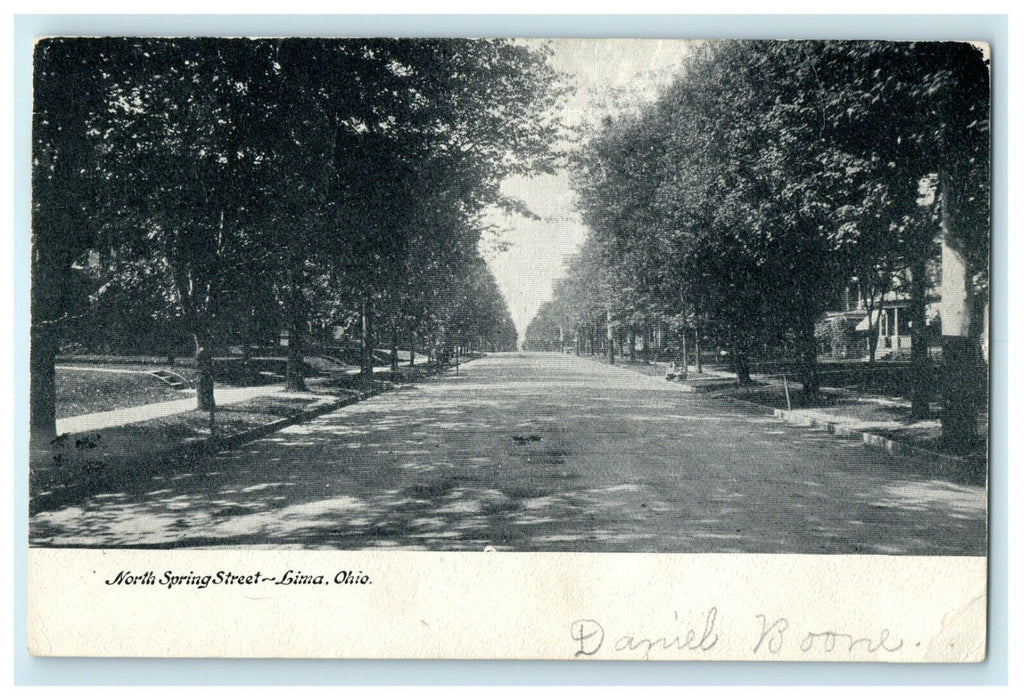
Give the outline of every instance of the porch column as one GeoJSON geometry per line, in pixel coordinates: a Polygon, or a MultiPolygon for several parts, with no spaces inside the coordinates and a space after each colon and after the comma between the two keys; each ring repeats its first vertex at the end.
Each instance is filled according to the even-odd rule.
{"type": "Polygon", "coordinates": [[[900,339],[899,316],[899,307],[895,307],[893,310],[893,340],[894,356],[896,357],[901,348],[900,339]]]}

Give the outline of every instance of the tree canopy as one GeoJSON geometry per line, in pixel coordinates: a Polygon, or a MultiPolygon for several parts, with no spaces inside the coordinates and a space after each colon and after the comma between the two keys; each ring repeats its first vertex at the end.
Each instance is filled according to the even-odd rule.
{"type": "Polygon", "coordinates": [[[535,341],[543,342],[557,325],[595,326],[599,306],[610,312],[617,327],[665,320],[684,337],[689,327],[732,351],[741,379],[747,379],[745,358],[756,353],[792,354],[810,394],[818,390],[815,323],[838,302],[842,288],[854,279],[878,293],[915,282],[924,289],[926,265],[938,255],[941,224],[961,261],[969,302],[986,303],[989,242],[989,64],[979,47],[964,43],[902,43],[867,41],[710,41],[685,59],[680,76],[654,102],[605,121],[589,135],[574,164],[581,213],[591,235],[531,327],[535,341]]]}
{"type": "Polygon", "coordinates": [[[302,388],[303,345],[315,328],[346,323],[357,312],[407,335],[418,334],[429,348],[438,336],[509,344],[510,318],[477,254],[482,212],[488,205],[511,205],[499,192],[504,177],[550,169],[560,87],[545,46],[531,47],[504,40],[152,39],[56,39],[39,41],[35,51],[33,212],[33,427],[53,432],[52,368],[68,308],[98,309],[98,301],[135,305],[134,315],[178,317],[192,337],[200,374],[198,404],[213,407],[212,353],[254,332],[255,322],[290,330],[290,384],[302,388]],[[89,251],[100,251],[103,263],[91,271],[92,291],[74,284],[76,264],[89,251]]]}

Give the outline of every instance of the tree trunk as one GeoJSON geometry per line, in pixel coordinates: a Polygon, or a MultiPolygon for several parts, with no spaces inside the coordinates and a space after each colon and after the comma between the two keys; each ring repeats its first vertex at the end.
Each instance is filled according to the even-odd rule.
{"type": "Polygon", "coordinates": [[[415,335],[412,329],[409,335],[409,345],[410,349],[409,366],[414,368],[415,364],[415,335]]]}
{"type": "Polygon", "coordinates": [[[650,347],[649,346],[650,335],[652,328],[648,325],[644,328],[642,347],[642,356],[644,364],[649,364],[650,347]]]}
{"type": "Polygon", "coordinates": [[[882,307],[887,289],[880,276],[866,269],[858,288],[859,297],[865,312],[865,318],[868,326],[865,332],[866,350],[868,355],[867,361],[870,365],[874,365],[877,359],[878,342],[882,320],[882,307]],[[880,292],[878,302],[876,300],[876,291],[880,292]]]}
{"type": "Polygon", "coordinates": [[[397,322],[393,321],[391,329],[391,372],[396,373],[399,371],[398,340],[397,322]]]}
{"type": "Polygon", "coordinates": [[[989,366],[990,356],[990,305],[988,299],[982,309],[981,316],[980,345],[982,353],[982,360],[987,367],[989,366]]]}
{"type": "Polygon", "coordinates": [[[206,331],[195,329],[194,333],[196,365],[198,374],[196,388],[197,410],[211,411],[215,409],[213,360],[211,345],[212,339],[206,331]]]}
{"type": "Polygon", "coordinates": [[[244,320],[241,335],[241,360],[243,368],[243,382],[248,385],[254,383],[254,376],[253,369],[251,365],[251,350],[250,346],[252,329],[253,324],[251,319],[255,310],[251,307],[244,320]]]}
{"type": "Polygon", "coordinates": [[[30,306],[31,319],[29,356],[30,364],[29,408],[30,414],[30,444],[33,449],[47,449],[50,443],[56,436],[56,356],[59,352],[60,336],[59,322],[65,306],[64,281],[71,262],[63,260],[34,234],[32,244],[30,306]]]}
{"type": "Polygon", "coordinates": [[[371,379],[374,374],[373,366],[372,339],[372,332],[369,305],[366,300],[362,300],[361,323],[361,369],[360,374],[362,378],[371,379]]]}
{"type": "Polygon", "coordinates": [[[976,416],[982,398],[976,390],[974,378],[979,369],[981,357],[973,339],[966,336],[943,336],[943,377],[940,385],[943,401],[941,418],[943,433],[943,441],[949,449],[962,454],[972,453],[976,447],[976,416]]]}
{"type": "Polygon", "coordinates": [[[911,299],[910,314],[912,326],[911,333],[911,357],[910,378],[911,420],[916,421],[928,418],[930,414],[929,405],[929,391],[932,384],[931,378],[932,366],[929,355],[928,336],[926,325],[926,293],[927,279],[925,262],[915,262],[911,270],[911,299]]]}
{"type": "Polygon", "coordinates": [[[610,310],[607,313],[607,343],[608,363],[613,365],[615,362],[614,337],[614,328],[610,310]]]}
{"type": "Polygon", "coordinates": [[[803,384],[804,395],[810,400],[819,394],[819,383],[817,363],[818,353],[818,346],[814,331],[815,322],[813,320],[804,324],[800,330],[799,347],[800,372],[803,384]]]}
{"type": "Polygon", "coordinates": [[[211,316],[209,287],[205,297],[196,291],[204,286],[196,284],[185,264],[178,264],[176,268],[176,272],[174,281],[187,322],[195,344],[195,356],[198,374],[196,391],[197,409],[210,411],[215,409],[212,337],[210,331],[210,320],[211,316]],[[206,299],[207,303],[201,303],[197,299],[206,299]]]}
{"type": "Polygon", "coordinates": [[[981,397],[977,395],[977,375],[981,370],[981,357],[971,333],[972,321],[972,269],[963,251],[962,232],[956,230],[954,213],[959,197],[948,173],[940,172],[943,236],[942,253],[941,316],[943,343],[943,375],[940,385],[942,397],[942,438],[947,448],[960,453],[971,453],[976,447],[976,415],[981,397]]]}
{"type": "Polygon", "coordinates": [[[636,361],[636,341],[637,337],[635,324],[630,327],[629,334],[629,342],[630,362],[635,363],[636,361]]]}
{"type": "Polygon", "coordinates": [[[866,309],[866,317],[868,321],[868,329],[866,335],[866,346],[868,353],[868,364],[873,365],[875,364],[881,319],[881,309],[877,316],[874,305],[866,309]]]}
{"type": "Polygon", "coordinates": [[[286,390],[296,392],[307,392],[304,376],[304,322],[301,293],[294,279],[289,292],[289,301],[288,318],[289,322],[286,373],[286,390]]]}
{"type": "Polygon", "coordinates": [[[38,318],[37,314],[33,313],[30,341],[30,444],[33,450],[46,448],[56,436],[56,380],[55,361],[59,344],[59,333],[56,323],[45,318],[38,318]]]}
{"type": "Polygon", "coordinates": [[[681,363],[684,373],[689,363],[688,357],[687,342],[687,321],[688,317],[685,297],[685,293],[681,290],[680,297],[681,306],[680,310],[681,314],[681,363]]]}
{"type": "Polygon", "coordinates": [[[696,372],[699,374],[703,372],[701,353],[701,333],[699,316],[695,316],[694,343],[696,372]]]}
{"type": "Polygon", "coordinates": [[[743,385],[750,385],[752,381],[749,370],[749,365],[747,353],[739,347],[735,347],[731,352],[732,356],[733,364],[737,377],[738,384],[743,385]]]}

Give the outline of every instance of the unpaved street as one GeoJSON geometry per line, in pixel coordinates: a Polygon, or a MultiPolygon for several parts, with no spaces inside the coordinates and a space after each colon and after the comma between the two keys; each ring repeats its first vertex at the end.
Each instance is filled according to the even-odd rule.
{"type": "Polygon", "coordinates": [[[922,460],[895,456],[817,431],[789,426],[748,407],[684,392],[681,385],[566,355],[508,354],[482,358],[442,377],[376,397],[202,461],[182,464],[73,504],[60,504],[32,516],[33,546],[389,548],[463,550],[679,552],[755,552],[983,555],[986,551],[986,490],[942,476],[922,460]]]}

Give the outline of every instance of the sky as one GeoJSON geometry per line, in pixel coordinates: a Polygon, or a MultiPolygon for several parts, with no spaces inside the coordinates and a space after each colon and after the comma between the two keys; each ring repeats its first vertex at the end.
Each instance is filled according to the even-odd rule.
{"type": "MultiPolygon", "coordinates": [[[[491,239],[484,240],[482,251],[507,301],[521,339],[525,338],[525,329],[542,303],[551,297],[552,283],[563,275],[565,258],[575,253],[587,232],[575,207],[575,195],[570,185],[570,173],[562,170],[554,174],[510,178],[503,183],[503,194],[522,200],[540,219],[535,220],[494,210],[488,213],[488,221],[500,230],[505,247],[499,252],[491,239]]],[[[655,99],[660,89],[676,75],[682,60],[697,44],[682,40],[624,40],[579,38],[549,40],[554,51],[551,61],[556,70],[568,75],[574,89],[561,109],[561,119],[571,127],[585,122],[595,124],[615,109],[606,97],[612,91],[629,90],[638,97],[636,104],[655,99]]]]}

